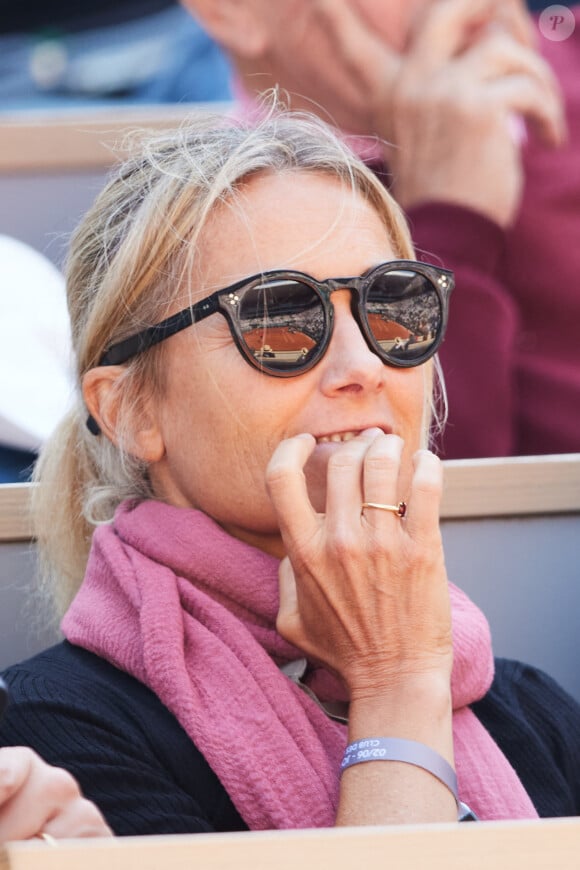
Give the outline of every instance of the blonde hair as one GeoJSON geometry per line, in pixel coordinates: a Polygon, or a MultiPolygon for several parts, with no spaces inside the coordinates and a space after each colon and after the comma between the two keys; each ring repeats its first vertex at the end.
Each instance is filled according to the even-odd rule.
{"type": "MultiPolygon", "coordinates": [[[[110,521],[118,504],[125,498],[152,497],[146,467],[123,448],[123,426],[128,433],[132,416],[139,414],[141,396],[162,386],[161,345],[131,359],[116,384],[121,404],[119,446],[114,446],[105,436],[94,437],[86,427],[87,412],[80,389],[84,374],[97,365],[104,351],[112,344],[165,317],[196,261],[196,240],[217,203],[231,203],[240,184],[256,173],[293,171],[324,173],[342,180],[374,207],[386,226],[396,256],[410,259],[415,255],[403,215],[380,181],[322,121],[310,116],[276,110],[251,127],[219,116],[194,116],[178,130],[141,138],[137,153],[116,170],[72,237],[66,272],[68,302],[76,364],[76,402],[43,450],[36,471],[35,517],[45,588],[60,613],[68,606],[83,577],[94,525],[110,521]]],[[[431,366],[425,389],[431,400],[431,366]]],[[[424,424],[428,430],[431,413],[426,409],[424,424]]]]}

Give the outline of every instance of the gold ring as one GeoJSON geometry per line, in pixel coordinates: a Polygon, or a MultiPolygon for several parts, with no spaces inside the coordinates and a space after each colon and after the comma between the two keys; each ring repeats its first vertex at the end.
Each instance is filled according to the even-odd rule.
{"type": "Polygon", "coordinates": [[[393,512],[400,518],[404,517],[407,510],[406,502],[402,501],[397,505],[393,505],[371,502],[363,502],[361,508],[361,515],[365,508],[371,508],[393,512]]]}
{"type": "Polygon", "coordinates": [[[52,847],[57,847],[57,840],[51,835],[43,831],[37,834],[36,838],[43,840],[46,844],[52,847]]]}

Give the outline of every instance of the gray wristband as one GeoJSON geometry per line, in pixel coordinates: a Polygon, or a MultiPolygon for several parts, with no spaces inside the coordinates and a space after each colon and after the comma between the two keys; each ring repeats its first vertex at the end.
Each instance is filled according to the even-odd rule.
{"type": "Polygon", "coordinates": [[[369,738],[353,742],[347,746],[341,766],[341,772],[356,764],[371,761],[396,761],[412,764],[426,770],[442,782],[452,793],[458,804],[458,791],[456,774],[452,766],[440,755],[432,749],[424,744],[416,741],[398,738],[369,738]]]}
{"type": "Polygon", "coordinates": [[[477,817],[467,805],[459,800],[458,793],[457,777],[454,769],[444,758],[431,748],[420,742],[399,738],[368,738],[351,743],[347,746],[341,766],[341,772],[356,764],[371,761],[396,761],[412,764],[426,770],[442,782],[454,796],[458,809],[458,821],[478,821],[477,817]]]}

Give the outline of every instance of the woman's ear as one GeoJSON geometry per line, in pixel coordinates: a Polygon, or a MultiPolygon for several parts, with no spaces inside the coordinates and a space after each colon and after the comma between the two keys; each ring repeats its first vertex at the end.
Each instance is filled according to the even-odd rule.
{"type": "Polygon", "coordinates": [[[182,4],[201,24],[214,39],[229,52],[240,58],[255,58],[263,54],[269,43],[269,24],[268,3],[278,3],[278,0],[182,0],[182,4]]]}
{"type": "Polygon", "coordinates": [[[107,438],[118,447],[122,437],[124,450],[139,459],[149,464],[160,460],[166,451],[161,431],[158,425],[152,397],[146,398],[133,406],[129,421],[122,420],[123,392],[118,381],[127,370],[121,366],[101,366],[89,370],[83,377],[82,386],[84,401],[91,416],[96,422],[103,436],[107,438]]]}

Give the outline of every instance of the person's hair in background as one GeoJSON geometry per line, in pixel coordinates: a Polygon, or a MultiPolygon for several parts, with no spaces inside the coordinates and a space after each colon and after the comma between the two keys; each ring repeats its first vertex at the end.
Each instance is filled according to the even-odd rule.
{"type": "MultiPolygon", "coordinates": [[[[71,240],[66,279],[76,364],[77,400],[43,451],[34,477],[42,484],[35,494],[36,529],[43,562],[45,588],[61,613],[75,594],[85,567],[93,525],[110,520],[117,505],[126,497],[145,498],[152,496],[145,466],[131,456],[131,423],[141,412],[141,398],[149,391],[163,390],[163,344],[129,360],[116,388],[122,393],[121,410],[115,429],[123,433],[117,444],[89,432],[80,386],[84,374],[98,364],[103,352],[112,344],[168,315],[174,300],[189,287],[195,288],[196,240],[214,206],[225,201],[236,207],[235,188],[255,173],[289,171],[321,173],[340,178],[348,189],[368,199],[384,222],[399,258],[413,259],[412,243],[400,210],[381,183],[322,122],[313,117],[283,112],[273,98],[265,118],[257,125],[248,126],[219,117],[199,117],[176,132],[153,136],[145,145],[143,155],[120,166],[89,212],[71,240]]],[[[435,406],[445,403],[432,398],[433,384],[426,383],[425,444],[432,419],[440,426],[441,416],[435,406]]],[[[432,366],[425,366],[425,377],[431,379],[432,366]]],[[[441,380],[436,396],[444,395],[441,380]]]]}

